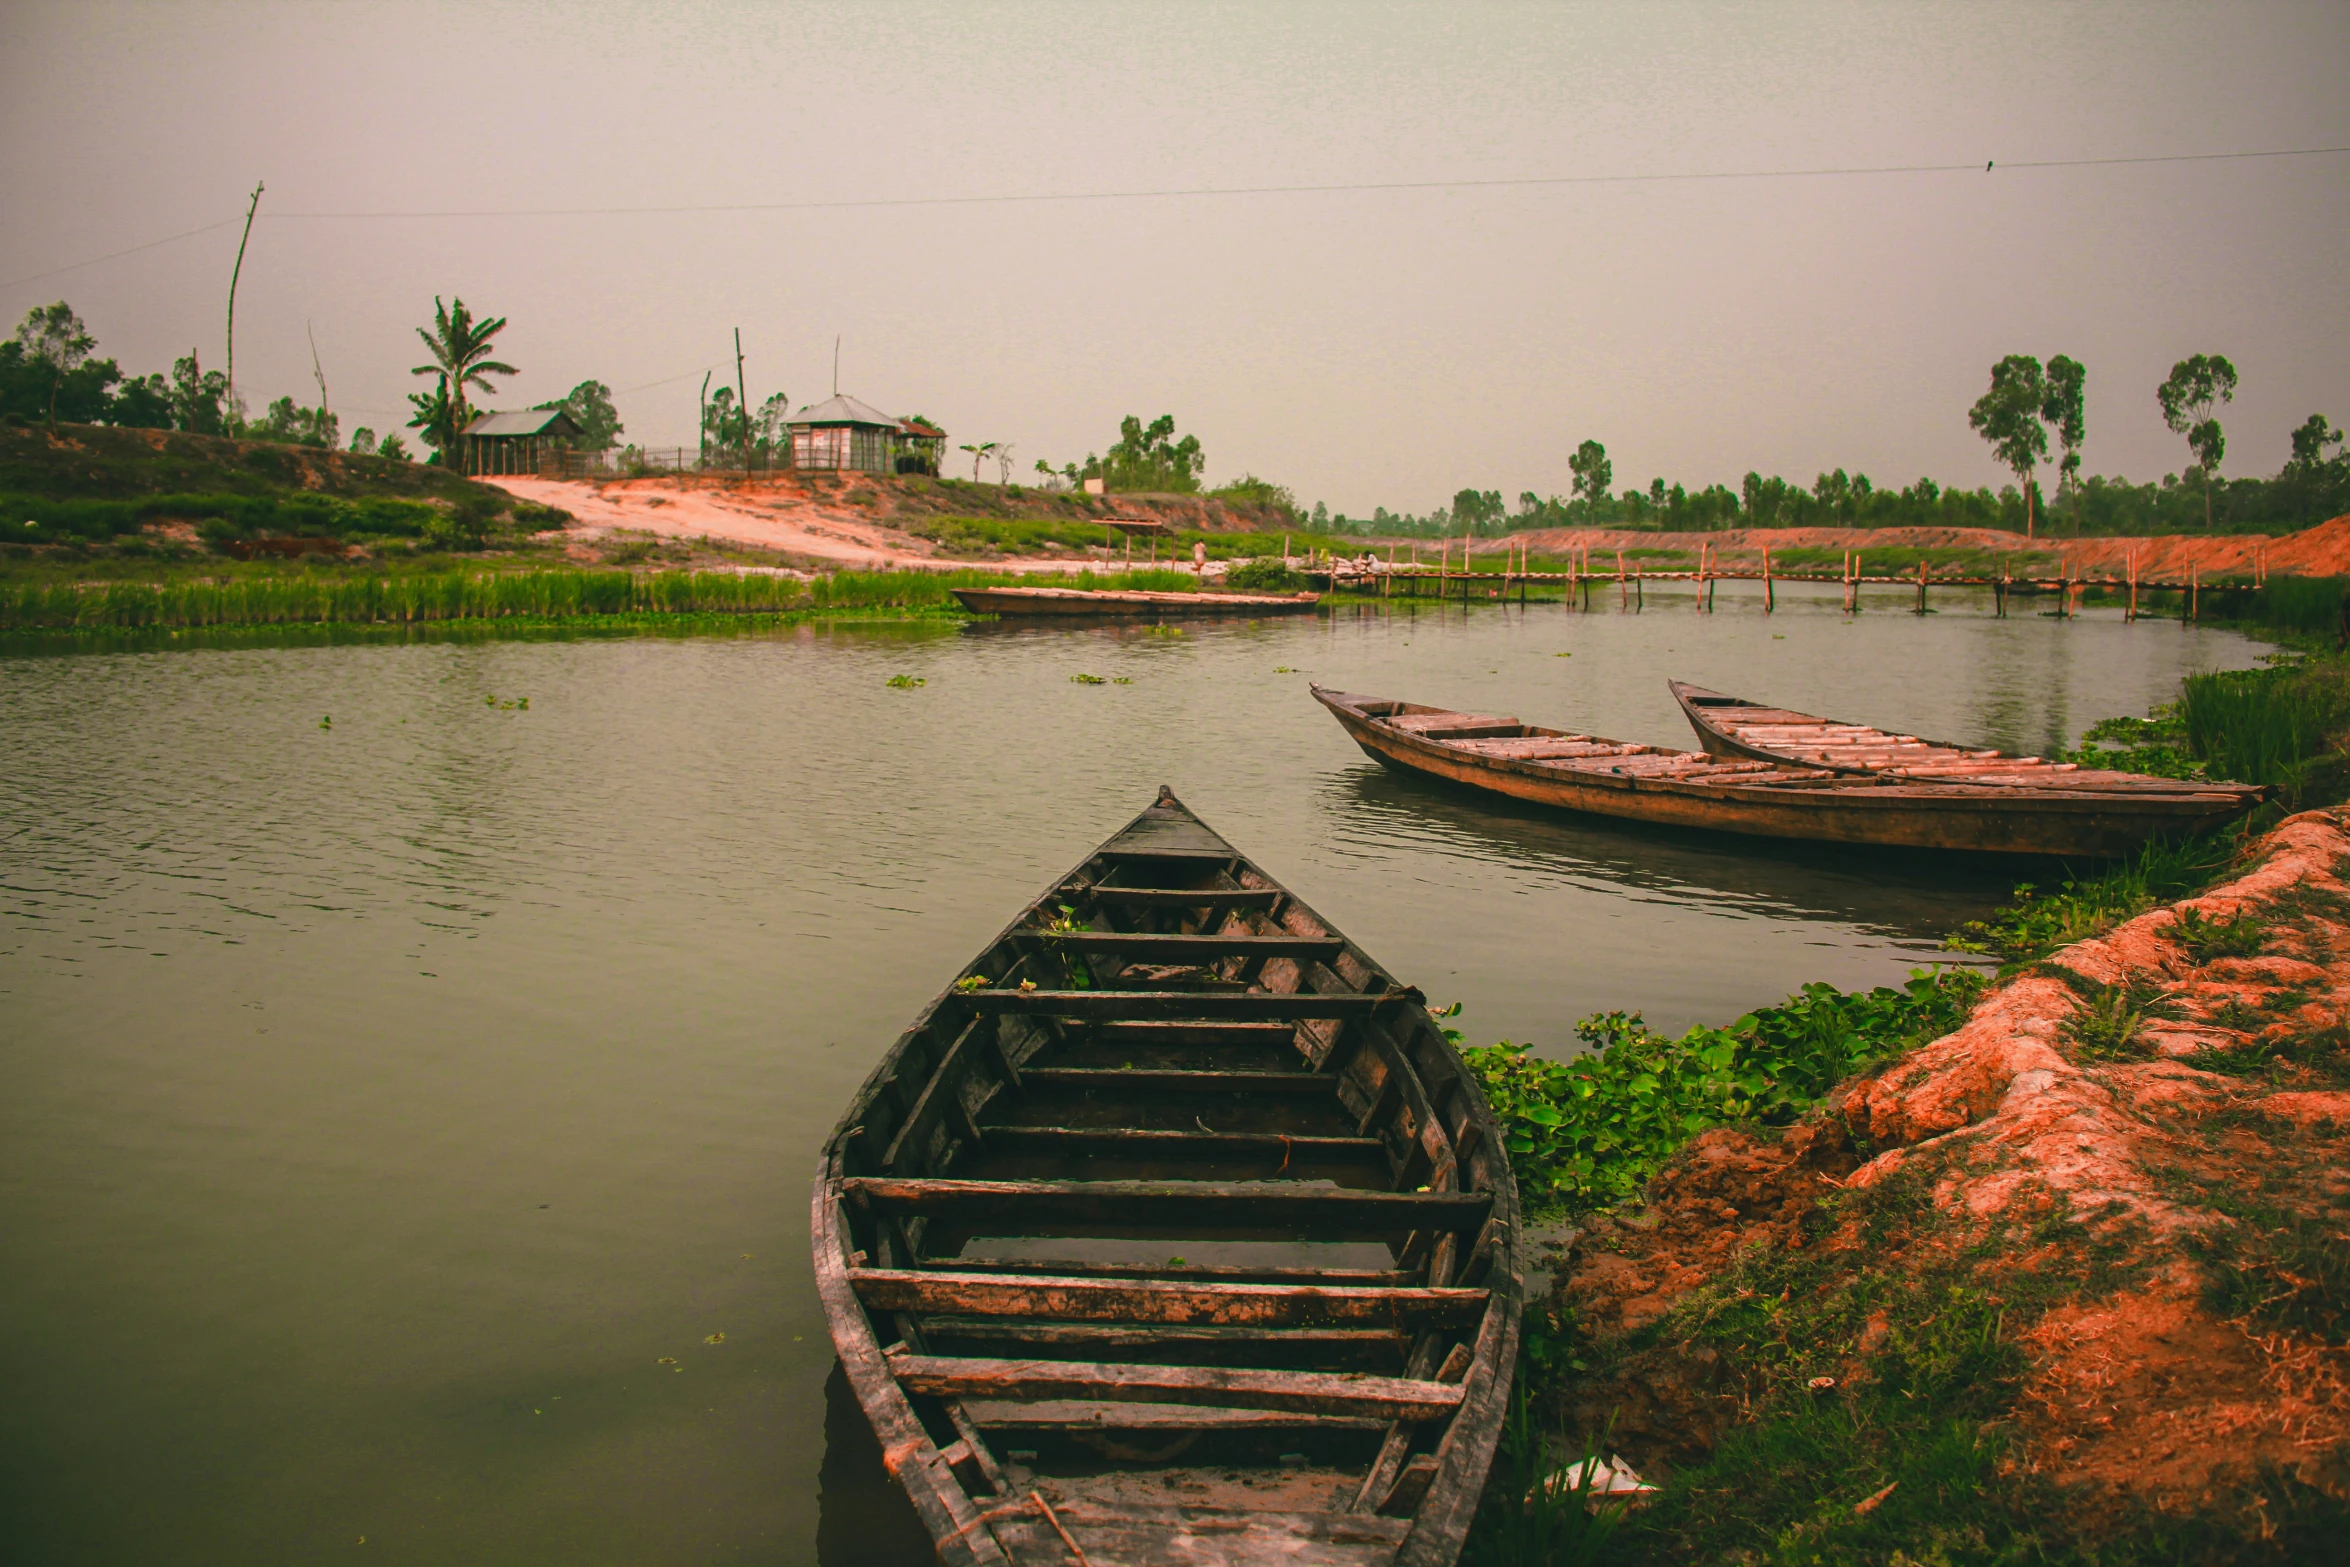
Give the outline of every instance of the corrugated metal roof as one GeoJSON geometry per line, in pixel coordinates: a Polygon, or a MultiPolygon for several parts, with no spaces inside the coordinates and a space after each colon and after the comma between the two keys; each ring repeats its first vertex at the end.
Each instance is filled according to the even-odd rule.
{"type": "Polygon", "coordinates": [[[837,394],[824,402],[804,409],[787,422],[794,428],[827,425],[859,425],[881,427],[895,431],[901,429],[901,421],[845,394],[837,394]]]}
{"type": "Polygon", "coordinates": [[[548,435],[579,435],[578,429],[561,408],[489,413],[476,419],[462,431],[466,437],[494,437],[548,435]]]}

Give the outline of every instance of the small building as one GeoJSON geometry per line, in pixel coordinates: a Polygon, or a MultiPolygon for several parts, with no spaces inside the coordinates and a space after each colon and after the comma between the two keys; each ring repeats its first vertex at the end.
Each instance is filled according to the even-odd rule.
{"type": "Polygon", "coordinates": [[[895,418],[844,394],[807,408],[788,422],[792,437],[793,466],[802,470],[825,471],[851,470],[884,475],[900,472],[936,473],[947,434],[927,424],[895,418]]]}
{"type": "Polygon", "coordinates": [[[462,471],[470,475],[536,475],[550,455],[568,449],[582,433],[561,408],[485,414],[468,424],[461,433],[462,471]]]}

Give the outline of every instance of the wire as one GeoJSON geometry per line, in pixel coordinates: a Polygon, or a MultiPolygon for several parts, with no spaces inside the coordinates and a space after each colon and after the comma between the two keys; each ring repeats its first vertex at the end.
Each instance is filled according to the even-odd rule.
{"type": "MultiPolygon", "coordinates": [[[[2236,152],[2013,161],[2001,167],[1989,159],[1978,169],[1974,162],[1669,173],[1542,176],[1410,181],[1389,181],[922,197],[892,197],[791,202],[620,207],[279,212],[262,215],[262,221],[441,219],[703,214],[975,206],[1064,202],[1096,202],[1248,196],[1558,187],[1615,184],[1649,184],[1957,173],[2109,167],[2350,154],[2350,145],[2236,152]]],[[[38,281],[224,228],[239,220],[233,218],[128,248],[0,282],[0,289],[38,281]]]]}
{"type": "Polygon", "coordinates": [[[45,271],[0,281],[0,287],[10,287],[51,277],[207,233],[236,223],[240,219],[228,218],[199,228],[45,271]]]}
{"type": "MultiPolygon", "coordinates": [[[[790,202],[621,207],[321,212],[279,212],[272,215],[278,221],[660,215],[997,205],[1021,203],[1086,202],[1289,194],[1548,187],[1603,184],[1670,183],[1993,171],[1993,161],[1978,166],[1971,162],[1676,173],[1578,175],[1124,190],[960,196],[863,198],[790,202]]],[[[2350,146],[2236,152],[2018,161],[2003,166],[2010,169],[2052,169],[2149,164],[2172,164],[2350,153],[2350,146]]]]}

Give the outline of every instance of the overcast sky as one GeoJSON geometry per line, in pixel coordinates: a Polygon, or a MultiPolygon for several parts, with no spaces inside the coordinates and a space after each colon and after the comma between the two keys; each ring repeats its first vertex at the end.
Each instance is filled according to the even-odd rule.
{"type": "Polygon", "coordinates": [[[613,386],[631,440],[691,444],[703,371],[731,380],[739,325],[752,398],[826,396],[839,335],[842,391],[1059,464],[1113,441],[1120,415],[1169,413],[1204,442],[1212,480],[1252,471],[1348,511],[1429,509],[1461,487],[1566,492],[1575,443],[1603,439],[1621,487],[1658,474],[1697,485],[1844,466],[1886,482],[1998,483],[2002,476],[1963,417],[2002,353],[2071,354],[2089,366],[2089,470],[2149,479],[2187,460],[2155,410],[2152,388],[2182,355],[2226,353],[2244,378],[2227,423],[2231,473],[2273,472],[2307,413],[2350,423],[2350,156],[2032,170],[2011,163],[2350,146],[2350,5],[2011,5],[915,4],[7,4],[0,15],[0,279],[20,279],[215,222],[222,228],[0,288],[6,317],[63,296],[129,371],[222,360],[223,306],[246,192],[267,181],[239,292],[237,380],[251,402],[314,397],[308,326],[344,427],[400,425],[435,293],[510,317],[501,355],[521,369],[487,404],[526,407],[593,376],[613,386]],[[751,211],[609,210],[1248,187],[1803,170],[1961,164],[1944,172],[751,211]]]}

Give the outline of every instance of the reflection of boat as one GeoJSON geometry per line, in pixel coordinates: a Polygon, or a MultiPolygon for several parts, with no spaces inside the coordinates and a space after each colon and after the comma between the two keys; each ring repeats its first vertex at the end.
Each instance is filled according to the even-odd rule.
{"type": "Polygon", "coordinates": [[[2003,789],[1751,759],[1729,759],[1525,725],[1510,716],[1472,714],[1315,688],[1314,693],[1366,753],[1385,763],[1544,804],[1624,819],[1777,838],[1988,852],[2094,856],[2126,852],[2157,833],[2190,831],[2223,821],[2245,807],[2232,793],[2148,795],[2077,790],[2003,789]]]}
{"type": "Polygon", "coordinates": [[[813,1201],[815,1273],[839,1357],[891,1471],[948,1563],[1066,1564],[1178,1560],[1203,1563],[1453,1561],[1477,1507],[1507,1401],[1520,1313],[1515,1190],[1492,1114],[1423,1002],[1166,793],[1028,909],[918,1018],[857,1095],[822,1155],[813,1201]]]}
{"type": "Polygon", "coordinates": [[[1668,684],[1706,752],[1715,755],[1830,769],[1837,772],[2029,792],[2054,791],[2127,796],[2147,802],[2146,809],[2168,819],[2185,799],[2215,825],[2258,804],[2269,792],[2260,786],[2227,782],[2188,781],[2102,769],[1944,743],[1771,707],[1675,681],[1668,684]]]}
{"type": "Polygon", "coordinates": [[[951,588],[955,597],[972,612],[1005,616],[1114,617],[1170,618],[1177,617],[1257,616],[1310,612],[1320,600],[1315,593],[1272,595],[1211,592],[1184,593],[1135,590],[1089,590],[1035,587],[951,588]]]}

